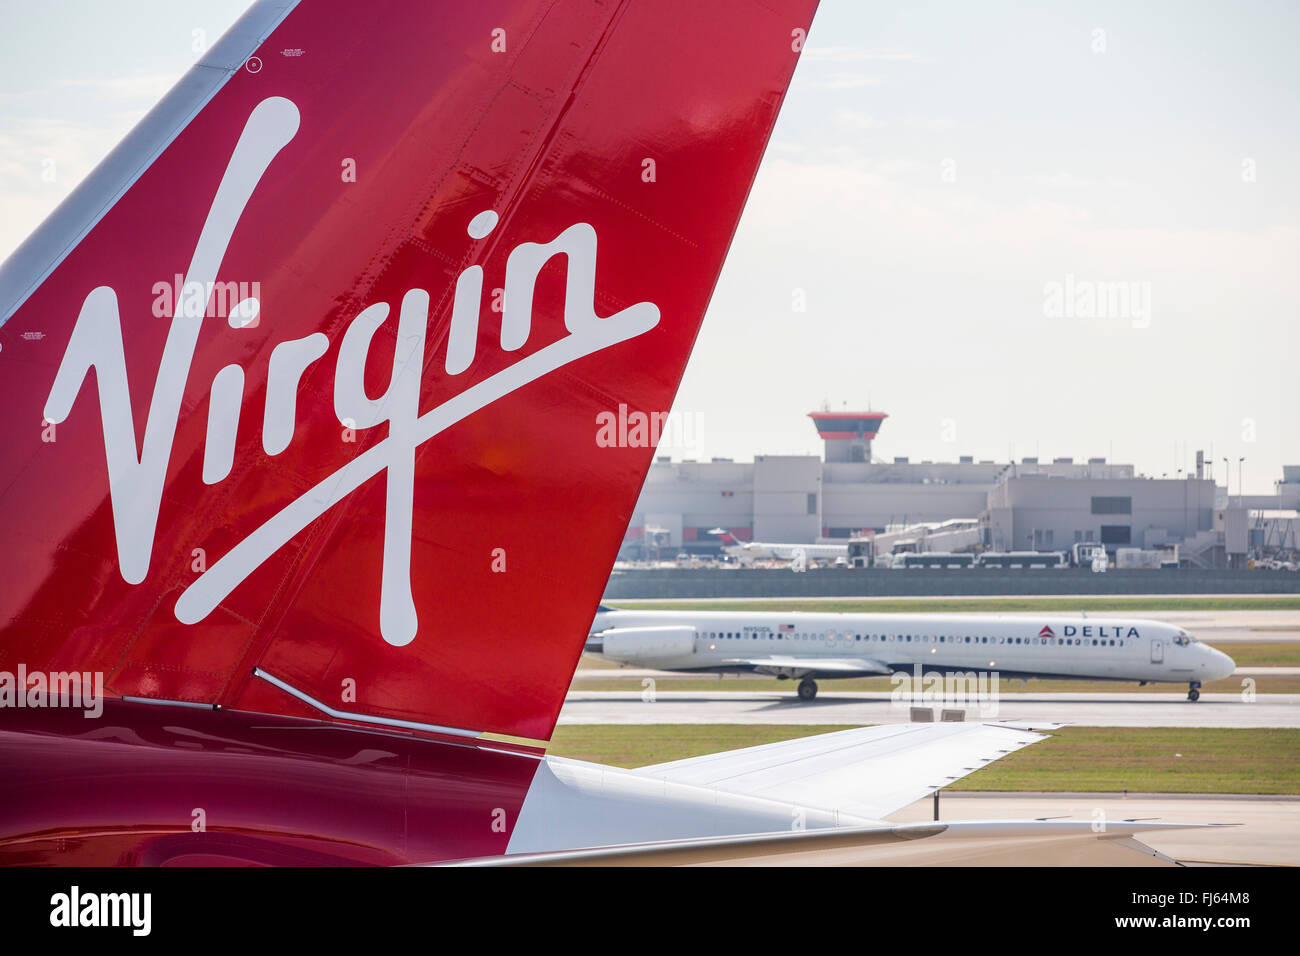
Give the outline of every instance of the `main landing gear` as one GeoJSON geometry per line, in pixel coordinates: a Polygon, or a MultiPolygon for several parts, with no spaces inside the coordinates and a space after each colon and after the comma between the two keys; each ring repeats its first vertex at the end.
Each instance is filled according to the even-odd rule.
{"type": "Polygon", "coordinates": [[[1189,683],[1189,689],[1187,697],[1189,701],[1194,702],[1198,700],[1200,695],[1200,687],[1201,685],[1199,681],[1193,681],[1189,683]]]}
{"type": "Polygon", "coordinates": [[[799,684],[797,692],[800,699],[806,701],[814,699],[817,693],[818,689],[816,682],[810,678],[804,678],[799,684]]]}

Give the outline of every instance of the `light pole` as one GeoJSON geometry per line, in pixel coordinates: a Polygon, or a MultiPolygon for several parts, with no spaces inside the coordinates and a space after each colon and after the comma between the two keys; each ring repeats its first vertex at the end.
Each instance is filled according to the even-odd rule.
{"type": "Polygon", "coordinates": [[[1224,457],[1223,460],[1225,464],[1225,489],[1227,494],[1229,505],[1230,507],[1230,465],[1228,457],[1224,457]]]}
{"type": "Polygon", "coordinates": [[[1244,497],[1244,465],[1245,457],[1243,456],[1238,459],[1239,467],[1239,497],[1244,497]]]}

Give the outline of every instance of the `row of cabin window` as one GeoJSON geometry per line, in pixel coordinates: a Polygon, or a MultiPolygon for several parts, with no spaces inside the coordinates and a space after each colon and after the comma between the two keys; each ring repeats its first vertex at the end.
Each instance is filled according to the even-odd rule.
{"type": "MultiPolygon", "coordinates": [[[[1089,645],[1089,639],[1067,638],[1063,639],[1045,638],[1008,638],[998,637],[995,642],[999,644],[1035,644],[1056,642],[1061,646],[1125,646],[1122,640],[1117,644],[1116,639],[1092,639],[1089,645]]],[[[887,641],[912,642],[912,635],[867,635],[865,639],[872,641],[887,641]]],[[[967,637],[963,640],[955,637],[951,643],[987,644],[995,640],[988,637],[967,637]]],[[[744,635],[733,632],[710,632],[707,639],[727,639],[740,638],[744,635]]],[[[828,636],[824,633],[789,635],[792,640],[824,639],[828,636]]],[[[761,636],[770,639],[785,639],[785,634],[767,634],[761,636]]],[[[930,642],[930,636],[916,636],[916,642],[930,642]]],[[[936,643],[947,643],[946,636],[941,636],[934,639],[936,643]]],[[[864,641],[863,635],[854,635],[854,641],[864,641]]],[[[755,635],[750,639],[758,639],[760,635],[755,635]]]]}

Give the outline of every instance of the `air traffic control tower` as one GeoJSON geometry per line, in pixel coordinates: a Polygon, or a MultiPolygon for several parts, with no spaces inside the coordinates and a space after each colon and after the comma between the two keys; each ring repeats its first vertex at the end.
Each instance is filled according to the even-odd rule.
{"type": "Polygon", "coordinates": [[[871,442],[876,437],[883,419],[888,417],[886,413],[872,412],[847,412],[817,411],[809,414],[824,442],[824,462],[871,462],[871,442]]]}

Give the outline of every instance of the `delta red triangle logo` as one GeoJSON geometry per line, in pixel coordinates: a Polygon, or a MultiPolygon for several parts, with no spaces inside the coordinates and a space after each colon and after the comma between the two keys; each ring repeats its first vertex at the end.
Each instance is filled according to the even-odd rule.
{"type": "Polygon", "coordinates": [[[1044,626],[1038,633],[1039,638],[1053,638],[1056,636],[1050,626],[1044,626]]]}

